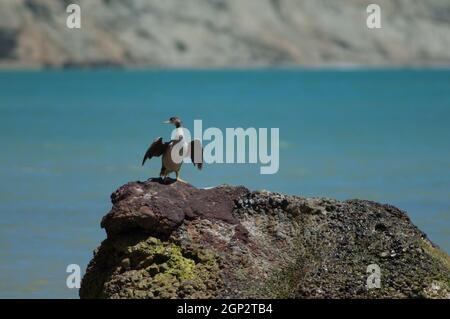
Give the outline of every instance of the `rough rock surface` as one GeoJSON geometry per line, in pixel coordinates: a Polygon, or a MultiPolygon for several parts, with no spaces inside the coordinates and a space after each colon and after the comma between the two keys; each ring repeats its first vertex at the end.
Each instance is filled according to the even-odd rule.
{"type": "Polygon", "coordinates": [[[418,297],[450,298],[450,258],[430,242],[423,233],[412,224],[406,213],[392,206],[361,200],[340,201],[323,198],[303,198],[264,191],[252,192],[243,187],[221,186],[209,189],[198,189],[188,184],[178,182],[163,184],[157,179],[128,183],[112,194],[113,207],[101,222],[108,235],[96,251],[83,279],[80,294],[80,298],[217,298],[221,297],[308,298],[404,298],[418,297]],[[375,263],[381,268],[381,288],[367,289],[367,266],[375,263]]]}
{"type": "Polygon", "coordinates": [[[303,65],[310,66],[335,65],[366,65],[370,66],[413,65],[450,65],[450,2],[446,0],[376,0],[382,10],[382,28],[373,30],[366,27],[366,8],[373,0],[185,0],[1,0],[0,5],[0,67],[13,68],[126,66],[139,67],[246,67],[303,65]],[[73,3],[81,5],[81,29],[73,30],[66,28],[66,5],[73,3]]]}

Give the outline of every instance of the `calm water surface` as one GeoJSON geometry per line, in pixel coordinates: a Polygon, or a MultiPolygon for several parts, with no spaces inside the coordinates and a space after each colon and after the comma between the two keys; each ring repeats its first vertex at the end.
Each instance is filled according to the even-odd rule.
{"type": "Polygon", "coordinates": [[[109,194],[128,181],[146,179],[159,173],[160,164],[157,159],[142,169],[140,163],[143,153],[151,140],[158,136],[170,137],[168,127],[159,123],[174,114],[182,117],[186,126],[192,129],[193,119],[203,119],[203,127],[280,127],[280,171],[274,175],[259,175],[259,165],[208,165],[200,173],[189,165],[182,170],[182,178],[199,187],[213,186],[224,183],[245,185],[252,189],[263,189],[305,196],[326,196],[340,199],[361,198],[393,204],[407,211],[415,224],[425,231],[434,242],[450,253],[450,71],[289,71],[90,71],[0,72],[0,298],[76,298],[79,292],[65,288],[66,266],[72,263],[79,264],[84,271],[94,249],[106,237],[99,225],[101,218],[110,208],[109,194]]]}

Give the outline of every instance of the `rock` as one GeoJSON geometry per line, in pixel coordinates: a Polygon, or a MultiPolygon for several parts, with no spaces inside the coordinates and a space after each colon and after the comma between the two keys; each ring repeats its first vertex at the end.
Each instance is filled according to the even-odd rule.
{"type": "Polygon", "coordinates": [[[128,269],[130,266],[130,259],[128,258],[126,258],[122,260],[121,263],[121,267],[125,269],[128,269]]]}
{"type": "Polygon", "coordinates": [[[262,191],[252,192],[245,188],[224,185],[209,189],[198,189],[188,184],[177,182],[162,185],[157,178],[143,182],[132,182],[121,187],[111,195],[113,207],[100,223],[108,235],[89,264],[80,289],[80,298],[347,298],[448,298],[450,294],[450,257],[428,240],[425,234],[412,224],[406,213],[392,206],[363,200],[340,201],[323,198],[306,198],[262,191]],[[381,271],[381,288],[367,289],[368,267],[371,263],[378,265],[381,271]]]}
{"type": "Polygon", "coordinates": [[[384,258],[388,257],[389,253],[387,252],[382,252],[380,255],[380,257],[384,258]]]}
{"type": "Polygon", "coordinates": [[[368,1],[341,0],[337,2],[326,0],[209,0],[130,1],[114,0],[103,1],[79,0],[75,2],[81,6],[81,29],[68,29],[66,25],[68,1],[38,0],[22,1],[0,1],[0,67],[11,68],[44,68],[155,67],[189,67],[193,68],[290,66],[294,65],[311,66],[346,66],[350,65],[389,66],[405,65],[409,66],[450,65],[450,2],[445,0],[412,1],[408,0],[376,0],[381,7],[382,29],[368,29],[366,23],[368,1]]]}
{"type": "Polygon", "coordinates": [[[186,219],[195,219],[200,218],[220,220],[235,225],[240,222],[231,214],[234,204],[233,200],[243,194],[248,193],[248,190],[242,187],[235,187],[223,186],[205,190],[199,190],[188,184],[180,183],[169,185],[160,184],[157,179],[156,182],[148,183],[135,182],[124,185],[111,195],[111,200],[114,205],[112,210],[102,220],[101,227],[105,228],[109,237],[136,229],[141,229],[160,236],[169,235],[186,219]]]}

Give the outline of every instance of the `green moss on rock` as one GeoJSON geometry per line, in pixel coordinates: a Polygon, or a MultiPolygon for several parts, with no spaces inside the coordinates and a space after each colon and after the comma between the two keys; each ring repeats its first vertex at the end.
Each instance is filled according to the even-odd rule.
{"type": "Polygon", "coordinates": [[[94,298],[213,298],[220,287],[221,283],[218,264],[214,254],[194,247],[184,248],[174,242],[164,242],[154,237],[149,237],[136,243],[116,239],[112,242],[106,241],[102,243],[99,252],[94,259],[96,265],[90,265],[86,274],[83,285],[89,288],[90,294],[80,293],[81,297],[94,298]],[[107,268],[116,269],[111,273],[102,273],[97,270],[107,268]],[[114,260],[114,266],[108,265],[106,259],[107,255],[110,260],[114,260]]]}
{"type": "Polygon", "coordinates": [[[424,290],[424,297],[431,298],[443,298],[450,299],[450,258],[447,254],[431,244],[428,240],[421,240],[421,246],[424,250],[432,259],[435,263],[436,269],[433,273],[429,274],[429,282],[428,286],[424,290]]]}

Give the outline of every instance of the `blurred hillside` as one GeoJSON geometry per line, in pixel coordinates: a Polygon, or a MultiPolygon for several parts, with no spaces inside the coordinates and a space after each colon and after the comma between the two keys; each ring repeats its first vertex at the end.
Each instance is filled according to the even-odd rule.
{"type": "Polygon", "coordinates": [[[356,65],[379,66],[431,66],[450,65],[450,0],[210,0],[0,0],[0,68],[80,67],[94,67],[114,65],[134,67],[244,67],[300,65],[305,66],[343,66],[356,65]],[[369,30],[366,26],[366,5],[374,2],[380,4],[382,11],[382,29],[369,30]],[[80,4],[82,11],[82,30],[71,30],[66,27],[66,6],[70,3],[80,4]]]}

